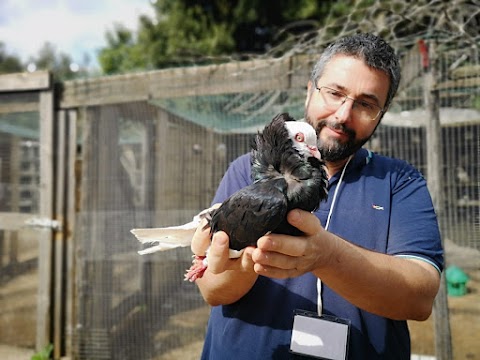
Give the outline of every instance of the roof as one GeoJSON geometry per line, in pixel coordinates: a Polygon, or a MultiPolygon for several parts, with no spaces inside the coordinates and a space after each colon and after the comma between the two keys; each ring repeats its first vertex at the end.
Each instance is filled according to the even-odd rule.
{"type": "Polygon", "coordinates": [[[200,96],[166,99],[158,99],[149,101],[152,105],[160,107],[166,111],[186,120],[219,133],[255,133],[260,130],[276,115],[283,112],[289,112],[292,117],[299,118],[303,116],[304,99],[305,91],[286,91],[277,90],[255,93],[246,93],[200,96]]]}
{"type": "MultiPolygon", "coordinates": [[[[413,110],[394,112],[387,112],[382,120],[382,124],[387,126],[410,127],[420,127],[425,126],[430,117],[426,109],[415,109],[413,110]]],[[[471,109],[455,108],[445,107],[440,109],[440,125],[445,126],[471,124],[475,123],[480,124],[480,110],[471,109]]]]}
{"type": "Polygon", "coordinates": [[[0,114],[0,133],[6,133],[24,138],[34,139],[38,139],[39,135],[39,112],[23,112],[21,113],[16,113],[0,114]]]}
{"type": "MultiPolygon", "coordinates": [[[[288,112],[297,119],[303,117],[305,92],[295,91],[271,91],[255,94],[251,93],[189,97],[170,99],[151,100],[151,104],[159,107],[172,114],[203,127],[208,128],[220,133],[255,133],[263,128],[266,123],[277,114],[283,112],[288,112]]],[[[425,126],[429,116],[426,109],[419,108],[412,110],[395,112],[394,110],[387,112],[382,120],[382,124],[387,126],[410,127],[420,127],[425,126]]],[[[480,110],[471,109],[444,107],[440,109],[440,122],[442,126],[458,125],[469,123],[480,123],[480,110]]]]}

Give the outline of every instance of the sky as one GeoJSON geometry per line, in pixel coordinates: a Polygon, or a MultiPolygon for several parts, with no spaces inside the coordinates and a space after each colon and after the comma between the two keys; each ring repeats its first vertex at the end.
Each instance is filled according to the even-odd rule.
{"type": "Polygon", "coordinates": [[[89,66],[97,66],[96,55],[101,47],[106,45],[105,35],[107,31],[113,29],[115,23],[120,23],[132,30],[136,30],[139,16],[143,14],[153,17],[154,11],[150,0],[0,0],[0,42],[4,43],[7,53],[15,55],[21,58],[22,62],[27,62],[30,57],[36,57],[39,50],[47,41],[54,45],[57,53],[64,53],[70,56],[76,63],[85,65],[85,53],[90,59],[89,66]]]}

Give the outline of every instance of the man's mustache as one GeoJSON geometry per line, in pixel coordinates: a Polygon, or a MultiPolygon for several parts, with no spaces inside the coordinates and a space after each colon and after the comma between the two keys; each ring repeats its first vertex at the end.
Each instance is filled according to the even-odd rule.
{"type": "Polygon", "coordinates": [[[342,123],[330,124],[325,120],[321,120],[321,121],[317,123],[315,129],[318,135],[323,127],[328,127],[334,130],[339,131],[344,133],[348,136],[349,140],[352,140],[356,138],[356,133],[353,129],[349,128],[344,124],[342,123]]]}

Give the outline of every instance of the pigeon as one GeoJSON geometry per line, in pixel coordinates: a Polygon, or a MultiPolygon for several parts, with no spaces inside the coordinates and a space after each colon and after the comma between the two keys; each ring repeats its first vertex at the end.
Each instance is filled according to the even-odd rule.
{"type": "MultiPolygon", "coordinates": [[[[141,255],[182,246],[190,246],[193,235],[203,218],[207,220],[205,228],[209,227],[211,236],[218,231],[225,231],[229,237],[230,258],[238,258],[246,246],[255,246],[258,239],[267,233],[278,233],[299,236],[301,232],[287,222],[286,216],[289,211],[296,208],[311,212],[315,211],[321,202],[327,198],[327,175],[317,147],[317,137],[314,128],[306,122],[296,121],[286,112],[274,117],[261,133],[257,134],[252,145],[251,164],[252,184],[234,193],[219,206],[207,209],[194,217],[193,221],[187,224],[173,227],[130,230],[141,243],[157,242],[155,246],[139,251],[141,255]]],[[[208,266],[207,255],[203,256],[194,255],[193,265],[187,272],[185,279],[193,282],[200,277],[208,266]]]]}

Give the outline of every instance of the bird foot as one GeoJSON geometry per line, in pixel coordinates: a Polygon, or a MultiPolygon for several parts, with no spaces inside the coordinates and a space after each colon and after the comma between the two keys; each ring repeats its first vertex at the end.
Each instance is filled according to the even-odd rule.
{"type": "Polygon", "coordinates": [[[184,277],[185,282],[186,281],[195,282],[197,279],[202,277],[204,273],[207,268],[207,263],[206,256],[202,256],[194,255],[193,258],[192,265],[187,271],[184,277]]]}

